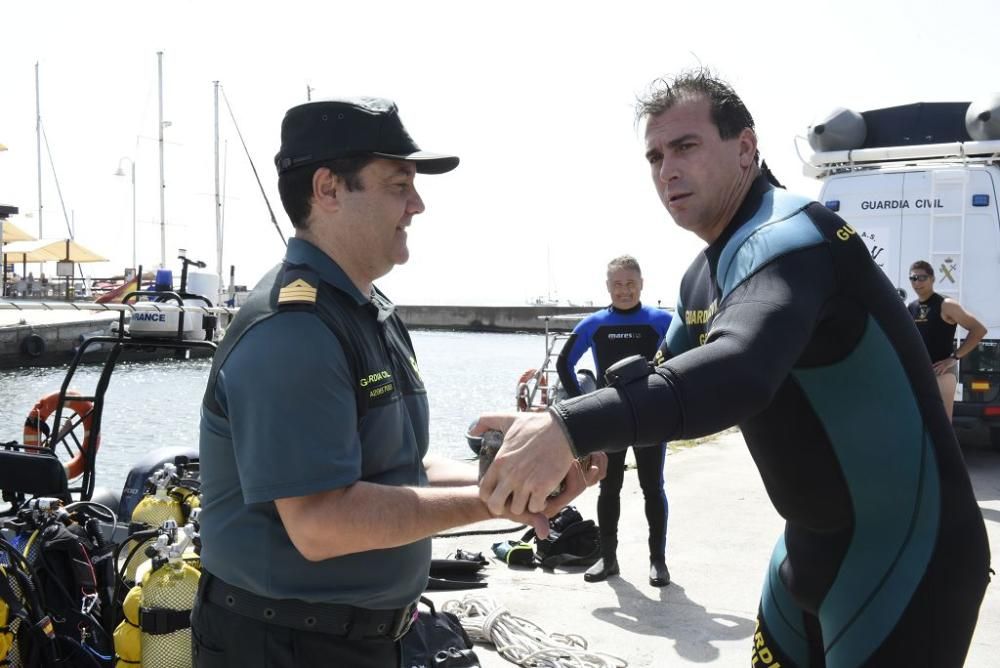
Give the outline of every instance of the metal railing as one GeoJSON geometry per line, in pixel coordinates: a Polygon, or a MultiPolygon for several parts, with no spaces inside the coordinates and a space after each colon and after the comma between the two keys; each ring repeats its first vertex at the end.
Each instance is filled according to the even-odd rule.
{"type": "Polygon", "coordinates": [[[239,311],[238,307],[233,307],[198,305],[182,305],[160,302],[113,303],[77,302],[24,301],[20,300],[0,299],[0,310],[31,311],[67,311],[121,313],[152,312],[175,313],[200,313],[208,315],[228,314],[233,315],[239,311]]]}

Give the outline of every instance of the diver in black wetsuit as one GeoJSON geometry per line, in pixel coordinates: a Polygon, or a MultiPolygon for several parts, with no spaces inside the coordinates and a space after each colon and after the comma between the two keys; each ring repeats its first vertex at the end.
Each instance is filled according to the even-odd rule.
{"type": "Polygon", "coordinates": [[[491,511],[546,507],[546,494],[572,466],[573,456],[708,434],[738,423],[772,501],[786,521],[764,584],[751,660],[753,666],[906,667],[963,665],[988,580],[989,552],[983,520],[919,336],[898,296],[849,225],[823,206],[774,188],[757,164],[757,144],[752,117],[730,87],[702,70],[660,83],[640,107],[654,184],[673,221],[709,243],[683,278],[677,312],[664,344],[664,363],[652,369],[639,358],[610,369],[613,386],[555,405],[547,414],[482,418],[477,429],[506,429],[505,444],[480,486],[491,511]]]}
{"type": "Polygon", "coordinates": [[[918,298],[907,305],[929,354],[947,415],[951,420],[958,379],[958,361],[977,347],[979,343],[987,333],[986,327],[957,302],[934,291],[935,277],[933,268],[928,262],[921,260],[911,264],[909,275],[911,285],[918,298]],[[969,336],[955,349],[955,335],[958,324],[967,330],[969,336]]]}
{"type": "MultiPolygon", "coordinates": [[[[592,314],[577,324],[556,361],[561,384],[569,397],[579,396],[582,392],[575,373],[575,366],[588,349],[592,350],[597,376],[597,387],[604,387],[604,371],[616,362],[636,354],[652,361],[671,323],[671,315],[662,309],[642,305],[640,300],[643,284],[640,266],[634,257],[626,255],[611,260],[607,267],[607,288],[613,302],[610,306],[592,314]]],[[[659,588],[670,583],[670,574],[665,562],[666,532],[669,509],[663,478],[666,443],[657,447],[635,448],[636,465],[649,531],[650,584],[659,588]]],[[[607,476],[601,480],[597,508],[602,557],[583,575],[587,582],[601,581],[620,572],[617,555],[620,494],[624,481],[626,449],[609,454],[607,476]]]]}

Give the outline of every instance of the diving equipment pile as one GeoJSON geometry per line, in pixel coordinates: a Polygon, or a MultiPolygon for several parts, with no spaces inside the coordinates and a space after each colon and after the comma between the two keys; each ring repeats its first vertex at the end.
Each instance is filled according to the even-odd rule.
{"type": "Polygon", "coordinates": [[[575,506],[566,506],[549,520],[549,536],[543,539],[537,536],[533,528],[528,530],[521,538],[521,544],[530,544],[534,540],[535,546],[534,564],[545,569],[570,566],[590,566],[600,558],[600,530],[593,520],[585,520],[575,506]]]}
{"type": "Polygon", "coordinates": [[[516,616],[491,598],[468,594],[460,600],[447,601],[441,609],[457,617],[465,630],[473,641],[493,644],[500,655],[516,665],[535,668],[625,668],[629,664],[623,659],[609,654],[589,650],[586,640],[580,635],[548,633],[529,620],[516,616]]]}
{"type": "Polygon", "coordinates": [[[129,539],[117,547],[115,559],[119,575],[118,585],[132,586],[122,603],[121,621],[113,631],[117,668],[140,665],[144,668],[186,668],[192,664],[190,617],[194,604],[200,573],[198,518],[200,511],[198,463],[178,458],[173,464],[165,463],[150,475],[145,486],[145,495],[136,505],[129,528],[129,539]]]}
{"type": "Polygon", "coordinates": [[[105,506],[90,501],[66,505],[58,498],[31,498],[19,508],[14,517],[3,522],[4,537],[0,537],[0,664],[14,668],[56,665],[74,667],[105,666],[110,659],[112,643],[107,627],[113,605],[112,594],[113,565],[110,546],[101,533],[100,521],[115,521],[114,513],[105,506]]]}
{"type": "Polygon", "coordinates": [[[115,510],[91,500],[68,503],[70,498],[40,496],[24,500],[5,493],[3,498],[12,504],[0,524],[0,666],[7,668],[188,668],[192,665],[190,617],[200,576],[198,517],[200,509],[197,459],[183,456],[159,464],[137,478],[147,482],[128,485],[119,506],[123,515],[121,524],[115,510]],[[127,528],[128,509],[138,500],[127,528]],[[146,494],[142,499],[135,498],[143,486],[146,494]]]}

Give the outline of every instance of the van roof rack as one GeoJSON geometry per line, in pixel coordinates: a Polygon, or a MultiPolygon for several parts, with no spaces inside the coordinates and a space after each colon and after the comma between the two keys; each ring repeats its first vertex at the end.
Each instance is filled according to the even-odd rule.
{"type": "Polygon", "coordinates": [[[836,151],[814,152],[808,160],[803,160],[804,165],[803,170],[804,175],[816,178],[822,178],[834,173],[887,166],[898,166],[902,163],[912,163],[924,165],[936,163],[953,164],[991,164],[1000,161],[1000,139],[987,141],[961,141],[933,144],[893,146],[836,151]]]}
{"type": "MultiPolygon", "coordinates": [[[[920,102],[911,104],[854,113],[853,120],[849,119],[853,130],[860,126],[862,139],[855,147],[814,152],[808,160],[803,159],[803,174],[820,179],[834,173],[887,166],[899,166],[900,162],[924,165],[939,163],[948,164],[989,164],[1000,160],[1000,139],[982,138],[975,140],[970,136],[967,121],[970,102],[920,102]]],[[[822,133],[822,125],[815,127],[816,132],[822,133]]],[[[810,143],[814,139],[810,133],[810,143]]]]}

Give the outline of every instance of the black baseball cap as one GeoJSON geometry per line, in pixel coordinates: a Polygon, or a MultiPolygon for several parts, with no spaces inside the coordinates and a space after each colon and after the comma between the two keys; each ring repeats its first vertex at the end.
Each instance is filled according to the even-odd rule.
{"type": "Polygon", "coordinates": [[[438,174],[450,171],[458,165],[459,157],[422,151],[408,134],[399,117],[397,106],[393,101],[381,98],[364,97],[355,99],[337,99],[311,102],[293,107],[286,112],[281,128],[281,147],[274,159],[279,175],[297,168],[338,158],[366,155],[415,162],[417,173],[438,174]]]}

